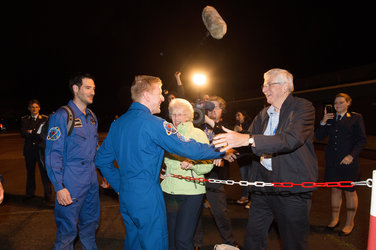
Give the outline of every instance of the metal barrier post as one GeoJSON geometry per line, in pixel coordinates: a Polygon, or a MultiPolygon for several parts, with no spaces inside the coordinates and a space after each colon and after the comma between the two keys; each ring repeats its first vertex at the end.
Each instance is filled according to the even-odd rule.
{"type": "Polygon", "coordinates": [[[368,239],[368,245],[367,250],[376,250],[376,182],[375,184],[376,178],[376,170],[373,170],[372,185],[371,201],[370,216],[370,221],[368,239]]]}

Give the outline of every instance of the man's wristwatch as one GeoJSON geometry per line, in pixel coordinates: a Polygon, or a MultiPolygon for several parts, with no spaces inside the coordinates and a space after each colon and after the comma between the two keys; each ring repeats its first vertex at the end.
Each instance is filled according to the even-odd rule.
{"type": "Polygon", "coordinates": [[[249,145],[251,145],[251,147],[254,143],[254,139],[252,135],[250,135],[250,137],[248,141],[249,141],[249,145]]]}

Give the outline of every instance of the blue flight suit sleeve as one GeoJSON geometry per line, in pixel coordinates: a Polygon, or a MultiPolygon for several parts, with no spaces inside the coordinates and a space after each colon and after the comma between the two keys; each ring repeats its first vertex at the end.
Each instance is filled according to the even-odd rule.
{"type": "Polygon", "coordinates": [[[176,128],[172,124],[165,121],[160,121],[159,125],[147,130],[153,132],[148,134],[152,137],[154,136],[158,145],[163,148],[170,153],[185,157],[194,160],[216,159],[222,158],[225,153],[218,152],[213,146],[207,144],[199,143],[192,139],[187,138],[177,132],[176,128]]]}
{"type": "Polygon", "coordinates": [[[49,125],[46,143],[45,155],[47,172],[52,184],[53,184],[56,192],[60,190],[65,188],[63,182],[63,175],[64,171],[63,167],[65,147],[66,142],[67,130],[67,116],[66,112],[59,108],[56,113],[52,115],[49,121],[49,125]]]}
{"type": "Polygon", "coordinates": [[[98,169],[99,169],[103,176],[106,176],[106,179],[114,190],[116,191],[114,192],[119,192],[120,186],[120,176],[119,169],[115,168],[114,162],[115,160],[115,151],[112,144],[112,135],[111,137],[112,131],[110,127],[110,130],[107,136],[100,147],[98,151],[95,159],[95,163],[98,169]]]}

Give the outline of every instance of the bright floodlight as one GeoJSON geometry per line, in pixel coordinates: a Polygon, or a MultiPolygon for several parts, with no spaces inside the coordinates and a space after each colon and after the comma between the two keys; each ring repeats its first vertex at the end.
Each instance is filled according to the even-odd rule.
{"type": "Polygon", "coordinates": [[[206,80],[206,76],[202,74],[194,74],[193,77],[193,81],[196,85],[200,85],[200,86],[205,84],[207,79],[206,80]]]}

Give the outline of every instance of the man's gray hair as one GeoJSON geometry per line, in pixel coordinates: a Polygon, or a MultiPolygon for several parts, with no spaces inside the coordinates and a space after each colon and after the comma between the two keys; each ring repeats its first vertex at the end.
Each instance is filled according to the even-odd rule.
{"type": "Polygon", "coordinates": [[[264,73],[264,79],[269,79],[267,78],[273,77],[277,79],[277,82],[284,83],[288,83],[290,93],[292,93],[294,91],[293,76],[290,72],[284,69],[276,68],[274,68],[264,73]]]}

